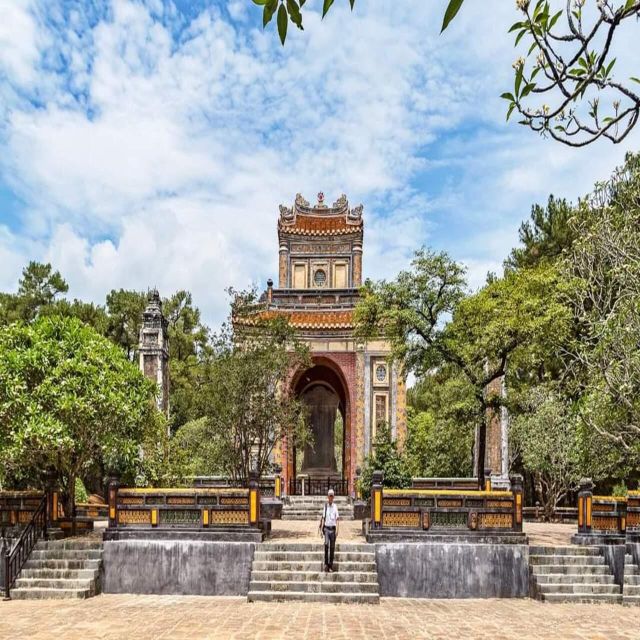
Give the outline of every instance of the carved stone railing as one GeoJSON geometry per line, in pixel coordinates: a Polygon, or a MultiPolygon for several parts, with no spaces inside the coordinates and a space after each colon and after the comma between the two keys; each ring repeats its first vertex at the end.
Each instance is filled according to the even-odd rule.
{"type": "Polygon", "coordinates": [[[640,490],[628,491],[627,504],[626,527],[626,533],[629,538],[640,538],[640,490]]]}
{"type": "Polygon", "coordinates": [[[249,488],[218,487],[214,488],[120,488],[117,481],[111,481],[109,487],[109,530],[138,529],[177,529],[200,530],[222,528],[260,528],[260,493],[258,484],[252,481],[249,488]]]}
{"type": "Polygon", "coordinates": [[[589,478],[581,480],[578,495],[578,535],[574,537],[574,542],[579,543],[595,544],[599,541],[608,542],[624,542],[627,529],[627,497],[601,496],[593,494],[594,485],[589,478]]]}
{"type": "Polygon", "coordinates": [[[387,489],[382,486],[382,472],[375,472],[373,478],[370,528],[374,531],[417,532],[442,534],[463,533],[467,534],[522,533],[522,480],[520,476],[513,476],[511,491],[476,490],[416,489],[387,489]]]}

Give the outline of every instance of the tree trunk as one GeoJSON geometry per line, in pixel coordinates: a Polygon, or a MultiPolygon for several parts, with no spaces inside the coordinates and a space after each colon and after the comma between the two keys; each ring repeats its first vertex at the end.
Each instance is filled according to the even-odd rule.
{"type": "Polygon", "coordinates": [[[484,489],[484,474],[486,450],[486,407],[483,402],[481,412],[481,418],[479,422],[478,434],[476,446],[476,469],[479,489],[484,489]]]}

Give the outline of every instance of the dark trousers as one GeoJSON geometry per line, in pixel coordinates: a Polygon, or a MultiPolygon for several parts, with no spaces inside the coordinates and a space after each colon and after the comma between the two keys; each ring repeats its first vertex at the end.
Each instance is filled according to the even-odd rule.
{"type": "Polygon", "coordinates": [[[324,560],[325,566],[332,568],[334,559],[336,536],[336,527],[324,527],[324,560]]]}

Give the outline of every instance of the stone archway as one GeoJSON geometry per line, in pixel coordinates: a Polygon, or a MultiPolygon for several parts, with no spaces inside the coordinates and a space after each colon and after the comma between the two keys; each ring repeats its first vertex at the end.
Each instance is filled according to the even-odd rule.
{"type": "Polygon", "coordinates": [[[312,444],[305,446],[303,451],[289,450],[287,474],[289,480],[296,478],[296,463],[302,460],[300,472],[313,478],[329,478],[345,480],[351,484],[350,469],[351,416],[352,404],[349,390],[343,373],[338,364],[325,357],[314,357],[312,366],[294,375],[291,384],[292,392],[309,406],[310,430],[314,440],[312,444]],[[342,425],[342,449],[339,458],[335,454],[336,433],[335,428],[337,415],[341,417],[337,422],[342,425]]]}

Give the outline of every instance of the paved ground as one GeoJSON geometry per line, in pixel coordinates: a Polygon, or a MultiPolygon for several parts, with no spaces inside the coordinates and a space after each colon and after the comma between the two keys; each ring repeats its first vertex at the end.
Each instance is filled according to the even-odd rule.
{"type": "Polygon", "coordinates": [[[639,609],[612,605],[557,605],[528,600],[417,600],[383,599],[380,605],[333,605],[286,603],[247,603],[244,598],[225,598],[104,595],[84,601],[22,601],[0,602],[0,640],[49,640],[54,637],[66,640],[164,640],[245,639],[268,640],[309,640],[406,639],[559,640],[616,640],[640,638],[639,609]]]}
{"type": "MultiPolygon", "coordinates": [[[[576,533],[578,527],[574,524],[557,524],[526,522],[523,528],[528,537],[530,544],[541,545],[568,545],[572,535],[576,533]]],[[[283,521],[273,520],[272,525],[272,532],[270,540],[281,542],[321,541],[318,532],[318,521],[283,521]]],[[[362,533],[362,521],[344,521],[340,524],[339,541],[344,542],[365,542],[362,533]]]]}

